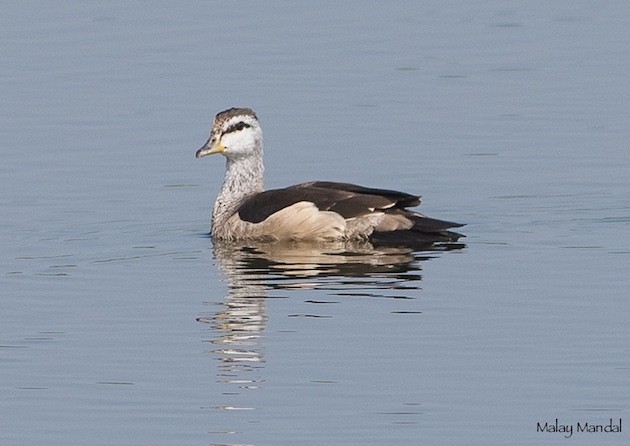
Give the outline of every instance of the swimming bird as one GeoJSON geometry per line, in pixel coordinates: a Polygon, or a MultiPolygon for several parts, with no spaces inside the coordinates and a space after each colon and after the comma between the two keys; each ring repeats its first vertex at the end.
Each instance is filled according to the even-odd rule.
{"type": "Polygon", "coordinates": [[[208,140],[196,153],[196,158],[214,154],[223,154],[226,159],[226,171],[224,180],[212,211],[211,234],[213,240],[238,241],[250,240],[265,241],[366,241],[385,244],[429,244],[435,242],[453,242],[463,235],[448,230],[463,225],[451,222],[430,218],[408,209],[420,204],[420,196],[392,190],[363,187],[355,184],[320,181],[307,182],[281,189],[264,190],[263,171],[263,133],[258,119],[254,111],[248,108],[231,108],[216,114],[208,140]]]}

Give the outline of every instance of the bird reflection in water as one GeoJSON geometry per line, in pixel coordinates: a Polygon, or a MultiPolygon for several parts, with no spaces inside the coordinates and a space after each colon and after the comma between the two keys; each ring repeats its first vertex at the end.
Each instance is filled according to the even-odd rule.
{"type": "MultiPolygon", "coordinates": [[[[216,265],[226,278],[229,289],[221,310],[198,318],[199,322],[209,324],[214,347],[212,352],[219,361],[217,373],[218,381],[227,385],[223,395],[229,402],[214,406],[218,411],[254,410],[247,403],[246,391],[259,387],[264,381],[264,335],[268,318],[266,308],[268,299],[279,297],[290,297],[293,291],[326,290],[326,296],[333,295],[343,297],[410,298],[408,294],[420,288],[422,262],[440,255],[440,252],[462,249],[465,245],[460,243],[434,244],[421,247],[376,247],[367,242],[339,242],[323,244],[287,243],[215,242],[213,249],[216,265]]],[[[295,314],[289,316],[318,317],[311,314],[295,314]]],[[[311,303],[320,303],[316,300],[306,300],[311,303]]]]}

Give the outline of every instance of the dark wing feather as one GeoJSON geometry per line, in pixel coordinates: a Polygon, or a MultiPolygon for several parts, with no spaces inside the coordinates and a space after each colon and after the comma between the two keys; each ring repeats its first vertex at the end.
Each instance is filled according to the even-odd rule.
{"type": "Polygon", "coordinates": [[[384,197],[392,203],[396,203],[399,208],[419,206],[421,197],[402,192],[385,189],[369,188],[357,185],[346,183],[328,182],[320,181],[310,183],[306,183],[298,186],[303,186],[314,187],[324,189],[341,190],[355,194],[384,197]]]}
{"type": "Polygon", "coordinates": [[[357,195],[353,194],[345,198],[340,200],[332,205],[328,210],[336,212],[346,218],[351,218],[366,215],[378,210],[390,208],[396,203],[384,197],[368,195],[357,195]]]}
{"type": "Polygon", "coordinates": [[[255,223],[260,223],[276,212],[302,201],[312,202],[321,210],[328,210],[338,202],[348,197],[348,192],[333,190],[324,190],[317,188],[306,187],[309,183],[305,183],[285,188],[265,191],[248,198],[243,203],[238,210],[239,217],[243,220],[255,223]]]}
{"type": "Polygon", "coordinates": [[[374,232],[369,238],[372,243],[377,246],[392,246],[409,247],[420,250],[432,249],[435,243],[444,243],[443,249],[454,249],[463,247],[463,244],[453,244],[464,235],[449,231],[443,231],[439,233],[430,233],[407,230],[402,231],[380,232],[374,232]]]}
{"type": "Polygon", "coordinates": [[[402,216],[413,222],[411,229],[386,232],[373,231],[369,239],[378,243],[409,245],[412,241],[416,244],[431,243],[437,241],[452,242],[463,236],[447,229],[464,226],[457,223],[430,218],[407,210],[407,207],[418,206],[421,197],[393,190],[369,188],[347,183],[325,182],[320,181],[300,184],[282,189],[271,190],[260,193],[246,199],[238,209],[239,218],[254,223],[260,223],[276,212],[301,201],[312,202],[319,210],[336,212],[346,219],[368,215],[376,210],[402,216]]]}
{"type": "Polygon", "coordinates": [[[345,218],[351,218],[372,213],[375,209],[402,208],[419,204],[420,197],[400,192],[390,190],[366,188],[361,186],[345,183],[323,182],[311,182],[280,189],[265,191],[248,198],[238,209],[239,216],[242,220],[254,223],[260,223],[274,213],[284,208],[301,201],[313,202],[318,209],[337,212],[345,218]]]}
{"type": "Polygon", "coordinates": [[[451,228],[461,227],[465,225],[462,224],[436,219],[424,216],[420,216],[417,214],[412,214],[415,218],[413,219],[414,225],[412,229],[413,231],[428,232],[437,232],[444,231],[451,228]]]}

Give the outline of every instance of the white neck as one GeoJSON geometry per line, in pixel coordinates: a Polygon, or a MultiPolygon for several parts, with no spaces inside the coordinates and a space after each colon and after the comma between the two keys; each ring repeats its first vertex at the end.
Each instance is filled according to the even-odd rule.
{"type": "Polygon", "coordinates": [[[244,200],[249,197],[264,190],[263,177],[264,168],[262,158],[262,147],[260,151],[251,156],[243,157],[239,157],[235,159],[227,158],[225,179],[218,196],[215,202],[212,214],[212,220],[213,236],[221,236],[215,233],[215,227],[218,231],[225,226],[227,219],[233,215],[244,200]]]}

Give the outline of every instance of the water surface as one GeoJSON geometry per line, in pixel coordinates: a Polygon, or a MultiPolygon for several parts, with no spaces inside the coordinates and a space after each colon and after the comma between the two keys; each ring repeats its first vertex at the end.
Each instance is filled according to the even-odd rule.
{"type": "Polygon", "coordinates": [[[3,445],[248,444],[256,445],[383,444],[628,444],[628,433],[575,434],[567,441],[558,433],[537,432],[537,423],[627,422],[630,382],[628,354],[629,187],[627,53],[629,9],[625,2],[530,2],[525,7],[489,0],[477,2],[315,3],[288,8],[281,1],[256,4],[87,2],[58,4],[20,3],[4,6],[0,15],[0,127],[2,134],[0,177],[0,441],[3,445]],[[255,108],[264,128],[268,188],[312,180],[338,180],[423,194],[422,211],[434,217],[465,223],[465,246],[434,251],[248,246],[214,246],[207,237],[210,209],[223,175],[223,159],[194,160],[194,152],[205,140],[213,114],[232,105],[255,108]]]}

